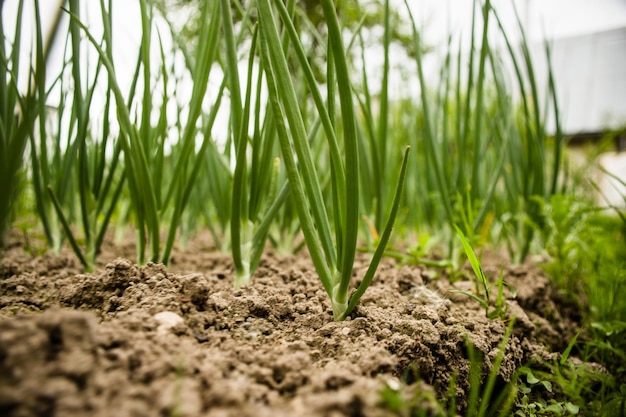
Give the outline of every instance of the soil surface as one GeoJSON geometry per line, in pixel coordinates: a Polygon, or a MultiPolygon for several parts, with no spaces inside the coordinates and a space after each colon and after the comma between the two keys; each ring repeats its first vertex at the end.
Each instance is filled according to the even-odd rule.
{"type": "MultiPolygon", "coordinates": [[[[0,262],[0,415],[5,416],[356,416],[393,416],[380,400],[384,389],[444,397],[453,377],[459,410],[467,403],[469,366],[467,340],[484,355],[484,375],[491,371],[510,318],[516,318],[498,374],[501,383],[510,379],[515,369],[528,361],[549,358],[564,349],[579,325],[538,267],[508,265],[506,260],[493,256],[485,260],[485,273],[496,278],[503,267],[504,279],[517,293],[508,297],[506,318],[489,319],[477,302],[452,290],[474,291],[468,274],[451,284],[444,271],[404,265],[388,259],[382,261],[376,277],[355,312],[345,322],[334,322],[327,297],[306,252],[290,257],[267,253],[249,286],[233,290],[233,265],[229,256],[218,252],[210,242],[199,237],[173,256],[171,265],[150,264],[140,267],[133,262],[132,245],[108,246],[95,273],[85,274],[72,254],[29,256],[17,239],[0,262]]],[[[364,274],[369,255],[360,256],[355,266],[355,284],[364,274]]]]}

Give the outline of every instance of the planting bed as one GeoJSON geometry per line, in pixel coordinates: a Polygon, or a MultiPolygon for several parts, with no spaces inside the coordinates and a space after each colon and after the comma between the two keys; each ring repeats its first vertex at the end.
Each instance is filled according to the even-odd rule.
{"type": "MultiPolygon", "coordinates": [[[[462,279],[451,285],[443,272],[416,266],[401,266],[386,258],[356,311],[344,322],[333,322],[330,305],[307,254],[284,256],[267,253],[249,286],[234,292],[232,258],[219,253],[208,241],[197,237],[185,251],[176,252],[169,267],[155,264],[137,266],[130,248],[108,246],[95,273],[85,275],[72,255],[25,256],[22,244],[15,240],[0,265],[0,416],[378,416],[393,415],[381,402],[381,392],[387,387],[410,396],[422,392],[425,406],[430,393],[443,398],[454,374],[459,408],[467,400],[469,364],[465,340],[469,339],[485,356],[483,373],[489,373],[508,323],[498,319],[487,319],[478,303],[463,295],[448,292],[452,289],[472,290],[473,284],[462,279]]],[[[508,315],[517,317],[499,372],[500,383],[509,379],[516,368],[536,358],[546,359],[563,350],[578,328],[577,318],[563,312],[576,312],[561,303],[544,275],[535,266],[513,266],[495,255],[483,259],[486,275],[495,276],[503,265],[505,279],[517,292],[515,299],[509,299],[508,315]]],[[[364,255],[355,265],[356,277],[363,275],[367,259],[364,255]]]]}

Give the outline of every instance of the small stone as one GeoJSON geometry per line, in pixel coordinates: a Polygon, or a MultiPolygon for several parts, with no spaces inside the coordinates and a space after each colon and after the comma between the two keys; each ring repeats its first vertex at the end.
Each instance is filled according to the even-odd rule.
{"type": "Polygon", "coordinates": [[[165,334],[176,326],[184,324],[183,318],[179,315],[173,312],[164,311],[156,314],[152,317],[158,322],[157,333],[160,334],[165,334]]]}

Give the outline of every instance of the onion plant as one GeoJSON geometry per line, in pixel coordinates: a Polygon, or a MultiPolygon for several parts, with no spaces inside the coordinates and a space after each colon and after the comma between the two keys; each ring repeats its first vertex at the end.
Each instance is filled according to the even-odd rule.
{"type": "Polygon", "coordinates": [[[37,117],[45,111],[45,63],[39,5],[35,1],[35,21],[34,26],[35,38],[34,63],[32,53],[28,68],[27,91],[20,91],[20,63],[22,48],[22,27],[24,16],[24,1],[20,1],[15,18],[16,25],[12,39],[7,39],[4,26],[4,8],[0,6],[0,72],[3,76],[0,85],[0,250],[5,248],[7,235],[14,213],[16,200],[21,190],[23,183],[19,177],[23,166],[23,155],[29,136],[33,132],[37,117]]]}
{"type": "MultiPolygon", "coordinates": [[[[215,140],[208,140],[213,137],[211,130],[212,126],[206,122],[214,117],[213,112],[209,115],[202,113],[201,134],[205,139],[201,142],[206,147],[203,154],[197,157],[205,160],[198,165],[199,171],[197,175],[198,180],[206,177],[209,181],[198,181],[182,214],[180,229],[182,246],[186,244],[188,237],[202,227],[208,228],[217,247],[224,252],[228,251],[230,247],[229,229],[231,216],[233,173],[231,167],[231,155],[229,147],[233,139],[229,136],[224,147],[215,140]]],[[[196,56],[198,51],[194,47],[198,43],[192,41],[185,35],[188,23],[183,28],[168,16],[168,9],[161,1],[152,2],[158,9],[161,17],[167,22],[170,36],[174,44],[175,52],[182,54],[186,67],[190,73],[194,72],[196,56]]],[[[222,77],[222,82],[216,97],[221,101],[227,86],[227,78],[222,77]]],[[[202,24],[207,16],[199,12],[197,34],[199,39],[201,29],[206,29],[206,25],[202,24]]],[[[217,111],[220,107],[217,100],[211,108],[217,111]]],[[[184,117],[180,113],[179,120],[184,117]]]]}
{"type": "Polygon", "coordinates": [[[364,189],[362,200],[366,210],[374,217],[369,226],[373,229],[371,234],[376,236],[378,230],[382,230],[384,219],[384,213],[387,205],[387,197],[386,193],[388,189],[385,185],[390,179],[388,165],[393,165],[394,160],[388,160],[388,154],[402,145],[397,143],[389,130],[389,120],[390,116],[389,103],[390,48],[391,38],[390,5],[388,0],[384,1],[383,27],[383,64],[380,91],[377,100],[379,107],[378,120],[373,105],[374,97],[370,90],[371,81],[368,74],[371,70],[364,55],[366,48],[364,44],[362,30],[356,32],[360,44],[362,67],[362,94],[356,96],[363,116],[364,134],[368,141],[361,141],[361,153],[364,157],[361,166],[362,180],[372,185],[364,189]]]}
{"type": "MultiPolygon", "coordinates": [[[[349,298],[349,292],[356,249],[359,217],[359,161],[356,122],[354,111],[351,85],[341,30],[333,1],[327,0],[321,2],[328,27],[328,59],[333,62],[341,108],[341,118],[344,159],[340,155],[340,143],[328,106],[324,102],[287,9],[280,0],[272,2],[280,16],[299,61],[322,124],[328,146],[331,168],[332,206],[324,201],[320,187],[320,176],[312,157],[305,124],[302,116],[272,7],[269,0],[259,0],[257,4],[261,29],[262,51],[262,65],[267,77],[269,99],[293,198],[296,206],[307,247],[324,288],[330,299],[335,320],[345,319],[351,312],[372,280],[390,235],[399,205],[402,187],[406,173],[408,149],[405,153],[389,217],[367,271],[356,291],[349,298]]],[[[329,103],[334,101],[334,96],[328,96],[329,103]]]]}
{"type": "MultiPolygon", "coordinates": [[[[285,183],[278,188],[278,160],[276,156],[274,119],[267,113],[261,127],[262,83],[262,71],[258,71],[256,82],[254,109],[252,104],[254,68],[258,31],[258,26],[255,26],[252,36],[248,62],[245,96],[244,102],[241,101],[240,82],[238,72],[236,42],[229,1],[222,0],[221,4],[226,48],[226,76],[229,82],[231,110],[230,117],[232,133],[234,137],[235,159],[232,194],[231,241],[231,250],[235,267],[235,289],[248,283],[260,260],[271,223],[278,210],[289,195],[289,185],[285,183]],[[252,116],[254,119],[254,130],[250,139],[248,135],[252,116]],[[248,153],[250,141],[251,148],[248,153]]],[[[249,8],[242,22],[242,34],[246,31],[249,14],[253,8],[249,8]]]]}
{"type": "Polygon", "coordinates": [[[228,237],[228,232],[232,211],[232,186],[233,176],[227,159],[217,148],[216,144],[212,141],[208,141],[209,147],[205,156],[205,161],[202,165],[199,177],[210,178],[205,187],[197,187],[198,192],[192,194],[191,209],[187,210],[189,217],[202,217],[206,226],[210,230],[214,241],[222,251],[226,252],[230,246],[230,241],[228,237]],[[193,204],[201,208],[193,211],[193,204]]]}
{"type": "MultiPolygon", "coordinates": [[[[69,33],[69,52],[71,57],[63,66],[61,73],[52,85],[59,87],[60,94],[56,110],[57,118],[49,121],[46,113],[40,116],[38,135],[31,135],[32,180],[37,202],[37,207],[49,244],[56,250],[60,249],[60,243],[65,236],[86,270],[92,270],[100,247],[124,183],[124,179],[119,170],[120,146],[113,146],[112,156],[107,158],[110,146],[111,125],[110,121],[111,105],[110,93],[106,95],[100,133],[96,133],[92,122],[90,109],[102,67],[98,64],[90,81],[85,79],[90,76],[85,72],[82,60],[80,27],[74,22],[70,22],[69,33]],[[72,227],[72,223],[78,223],[82,230],[82,239],[78,239],[76,228],[72,227]],[[70,85],[66,87],[64,79],[66,71],[71,73],[70,85]]],[[[75,16],[80,14],[79,1],[71,0],[68,8],[75,16]]]]}
{"type": "Polygon", "coordinates": [[[211,111],[206,120],[199,119],[202,113],[209,77],[218,57],[218,44],[220,27],[219,2],[205,2],[202,11],[201,28],[194,61],[189,71],[194,82],[186,120],[180,126],[179,137],[171,153],[167,154],[166,147],[169,131],[167,105],[169,98],[168,70],[165,61],[165,53],[160,42],[161,67],[155,72],[152,65],[153,19],[153,6],[145,0],[139,2],[141,13],[142,38],[136,69],[129,92],[126,96],[118,82],[116,66],[111,51],[113,47],[111,40],[110,9],[105,7],[104,1],[100,1],[104,28],[104,44],[99,43],[76,15],[72,13],[72,22],[81,28],[95,49],[108,75],[109,88],[114,97],[120,129],[118,140],[122,150],[125,172],[138,233],[138,259],[140,263],[150,261],[168,263],[182,215],[202,166],[206,161],[204,156],[211,143],[210,133],[217,115],[223,89],[211,105],[211,111]],[[158,85],[153,84],[154,79],[160,79],[163,93],[161,106],[157,108],[153,93],[158,90],[158,85]],[[165,243],[161,246],[161,226],[167,224],[165,243]],[[201,133],[205,138],[196,153],[196,140],[201,133]],[[138,109],[137,119],[131,116],[136,105],[138,109]],[[153,125],[152,114],[158,114],[158,121],[153,125]],[[140,84],[144,91],[135,95],[140,84]],[[145,253],[148,246],[150,252],[146,259],[145,253]],[[172,167],[170,172],[163,171],[167,167],[172,167]],[[199,121],[207,124],[200,128],[199,121]]]}
{"type": "MultiPolygon", "coordinates": [[[[448,41],[448,49],[439,74],[439,83],[434,89],[427,81],[423,67],[424,45],[412,15],[415,60],[420,88],[422,118],[415,122],[408,135],[417,138],[418,170],[408,178],[421,180],[417,184],[409,182],[410,195],[428,196],[422,209],[422,217],[412,219],[421,228],[427,222],[437,229],[445,225],[450,233],[450,247],[455,246],[454,226],[458,225],[471,244],[478,244],[486,238],[494,223],[503,231],[502,235],[512,239],[510,250],[516,261],[522,260],[528,252],[533,235],[523,218],[537,218],[536,197],[545,199],[559,190],[558,182],[561,165],[562,140],[558,124],[555,140],[548,139],[545,127],[546,109],[540,101],[534,67],[525,35],[520,24],[521,51],[514,47],[503,27],[491,2],[487,0],[483,3],[475,2],[469,50],[466,54],[460,45],[457,55],[453,55],[452,38],[448,41]],[[490,35],[494,29],[493,20],[498,23],[497,32],[504,40],[505,48],[496,48],[490,35]],[[517,91],[512,89],[507,72],[508,65],[513,68],[517,91]],[[520,97],[522,109],[513,101],[516,95],[520,97]]],[[[551,70],[546,105],[552,105],[558,123],[558,107],[551,70]]],[[[397,126],[406,132],[407,126],[397,126]]],[[[406,9],[411,13],[407,0],[406,9]]]]}
{"type": "MultiPolygon", "coordinates": [[[[546,60],[548,64],[548,91],[545,100],[545,108],[542,110],[533,62],[523,25],[516,13],[518,26],[521,36],[521,57],[518,58],[504,29],[496,14],[495,16],[504,39],[512,62],[521,97],[522,109],[521,118],[524,123],[519,129],[523,148],[513,152],[510,158],[514,176],[509,176],[507,186],[512,185],[511,177],[515,179],[518,185],[510,188],[520,193],[514,196],[509,195],[509,202],[516,198],[522,202],[522,210],[526,212],[531,222],[540,224],[541,211],[540,202],[548,202],[551,196],[566,191],[567,184],[564,180],[559,184],[562,166],[564,140],[560,124],[559,109],[554,78],[551,66],[551,53],[549,44],[545,45],[546,60]],[[550,109],[554,113],[555,127],[554,139],[547,138],[545,118],[550,109]]],[[[516,249],[518,260],[523,260],[529,251],[535,229],[527,223],[523,227],[524,238],[516,249]]]]}

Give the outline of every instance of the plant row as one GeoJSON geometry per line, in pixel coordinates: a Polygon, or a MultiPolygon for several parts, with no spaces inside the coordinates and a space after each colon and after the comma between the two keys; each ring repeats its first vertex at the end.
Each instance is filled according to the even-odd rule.
{"type": "Polygon", "coordinates": [[[346,318],[372,280],[381,257],[386,254],[421,263],[431,240],[443,245],[446,257],[459,249],[456,228],[474,245],[505,245],[514,259],[522,261],[531,250],[543,200],[566,189],[562,169],[562,140],[557,123],[557,136],[548,137],[544,123],[548,111],[559,115],[553,80],[549,75],[547,97],[540,97],[532,56],[520,23],[520,42],[511,42],[489,0],[474,6],[469,53],[451,38],[435,83],[428,82],[422,65],[429,52],[406,2],[409,18],[401,22],[387,0],[376,28],[366,24],[370,15],[357,4],[338,6],[330,0],[320,1],[323,24],[314,24],[294,1],[260,0],[244,4],[226,1],[202,2],[192,37],[182,37],[174,24],[163,26],[168,14],[148,0],[139,1],[141,36],[133,68],[117,64],[115,51],[126,46],[114,42],[113,2],[100,1],[101,35],[84,23],[80,0],[71,0],[65,13],[69,20],[61,68],[55,73],[47,63],[50,52],[43,38],[39,3],[34,1],[35,33],[28,74],[21,70],[24,1],[20,1],[13,36],[0,31],[4,77],[0,87],[2,181],[1,234],[4,238],[13,218],[35,211],[50,249],[57,250],[69,244],[87,270],[92,270],[108,229],[131,225],[136,232],[138,262],[169,262],[175,243],[207,227],[220,248],[233,254],[236,288],[249,282],[269,240],[278,250],[295,251],[305,244],[333,306],[335,319],[346,318]],[[395,26],[402,22],[408,30],[403,48],[415,71],[404,77],[418,81],[415,93],[399,100],[390,97],[395,26]],[[371,264],[359,287],[350,295],[351,269],[358,248],[372,252],[371,264]],[[381,64],[374,65],[366,60],[367,41],[380,28],[381,64]],[[164,27],[173,42],[165,43],[164,27]]]}

